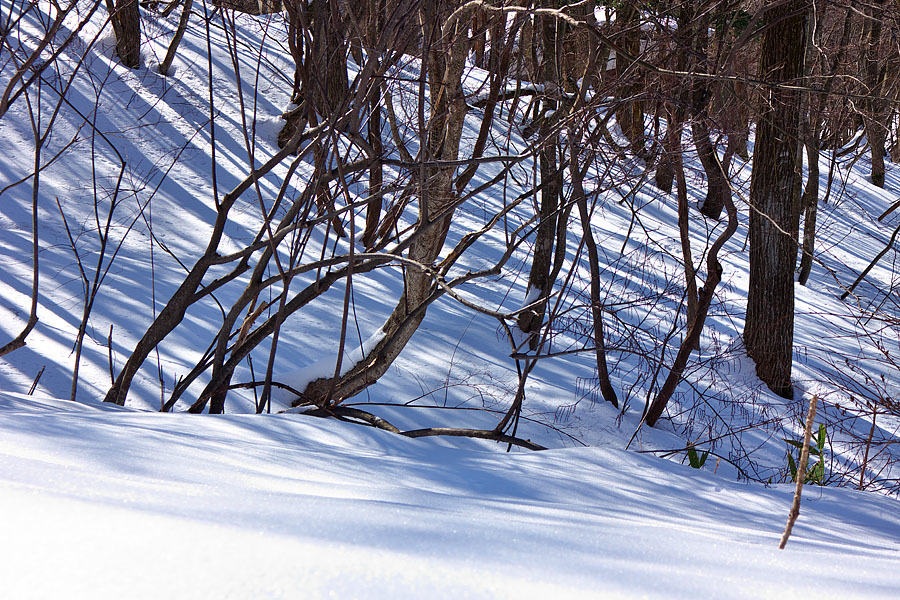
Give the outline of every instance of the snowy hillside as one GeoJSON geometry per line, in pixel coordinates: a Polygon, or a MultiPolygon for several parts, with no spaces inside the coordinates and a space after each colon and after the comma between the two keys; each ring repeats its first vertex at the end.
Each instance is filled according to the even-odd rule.
{"type": "MultiPolygon", "coordinates": [[[[223,415],[186,415],[208,383],[216,336],[251,277],[216,264],[202,279],[214,292],[191,306],[184,319],[142,362],[122,408],[101,402],[139,340],[203,254],[223,198],[278,151],[277,137],[290,102],[293,69],[283,17],[222,14],[198,2],[168,77],[157,72],[180,17],[144,10],[142,66],[132,70],[119,64],[103,7],[93,16],[82,1],[56,36],[75,38],[0,120],[0,345],[22,332],[32,300],[32,210],[37,211],[38,320],[25,346],[0,358],[0,587],[7,598],[350,598],[490,597],[621,598],[895,597],[900,546],[898,494],[900,253],[890,249],[845,301],[839,297],[886,245],[900,223],[900,210],[879,218],[898,198],[900,172],[890,164],[884,190],[868,183],[866,156],[819,154],[821,187],[816,258],[808,285],[796,285],[794,401],[773,395],[757,377],[741,341],[748,287],[747,219],[751,165],[735,158],[730,168],[739,225],[718,256],[724,271],[703,334],[662,420],[652,429],[641,424],[645,406],[662,384],[685,332],[684,289],[676,196],[654,188],[640,159],[630,155],[585,169],[593,200],[590,223],[599,251],[610,372],[620,406],[602,401],[591,342],[590,270],[580,235],[565,236],[545,354],[522,380],[527,344],[519,331],[507,332],[491,314],[511,313],[534,301],[527,287],[535,210],[526,193],[537,185],[538,168],[522,105],[502,104],[485,158],[464,191],[473,194],[454,213],[443,254],[485,228],[446,277],[503,266],[435,301],[408,345],[379,381],[342,405],[376,415],[402,431],[447,427],[491,430],[504,417],[524,380],[515,436],[550,449],[535,453],[489,440],[446,436],[412,439],[359,424],[311,417],[290,404],[309,382],[349,370],[384,337],[382,328],[404,286],[404,263],[390,261],[338,283],[280,324],[276,354],[270,336],[237,365],[223,415]],[[793,495],[790,470],[809,397],[818,394],[823,486],[806,486],[799,520],[785,552],[777,549],[793,495]],[[259,400],[270,354],[275,387],[268,411],[259,400]],[[691,447],[708,454],[700,470],[688,467],[691,447]]],[[[248,186],[230,212],[216,256],[227,256],[253,244],[273,197],[302,197],[305,183],[319,175],[313,160],[284,161],[248,186]]],[[[386,149],[395,231],[411,231],[417,216],[403,208],[406,171],[400,145],[414,154],[419,62],[407,57],[389,77],[393,108],[409,121],[386,149]]],[[[12,52],[32,48],[47,26],[47,13],[3,0],[3,14],[24,14],[0,51],[0,89],[18,85],[12,52]]],[[[694,210],[706,189],[696,152],[686,150],[691,238],[701,286],[706,275],[703,258],[727,224],[706,219],[694,210]]],[[[334,234],[324,208],[295,236],[306,245],[298,264],[367,250],[334,234]]],[[[469,64],[463,82],[469,108],[462,134],[464,151],[478,144],[487,74],[469,64]]],[[[363,205],[332,197],[349,232],[365,228],[363,205]]],[[[299,271],[285,287],[297,294],[327,270],[299,271]]],[[[278,285],[259,296],[260,321],[276,313],[278,285]]],[[[328,142],[352,155],[351,142],[336,138],[328,142]]],[[[364,197],[361,183],[346,188],[364,197]]]]}
{"type": "Polygon", "coordinates": [[[261,418],[245,415],[202,418],[186,415],[166,415],[6,395],[0,401],[0,508],[4,517],[4,554],[0,569],[6,598],[160,598],[353,598],[523,598],[776,598],[812,595],[822,598],[889,598],[896,594],[900,523],[894,499],[827,487],[806,494],[802,516],[786,551],[776,550],[793,488],[750,486],[648,456],[611,449],[585,448],[510,455],[441,445],[341,423],[288,416],[261,418]]]}

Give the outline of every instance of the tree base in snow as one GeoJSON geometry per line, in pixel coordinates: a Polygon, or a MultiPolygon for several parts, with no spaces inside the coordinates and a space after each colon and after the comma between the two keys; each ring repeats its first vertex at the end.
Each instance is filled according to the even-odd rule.
{"type": "Polygon", "coordinates": [[[252,15],[259,15],[277,13],[283,11],[283,5],[281,0],[213,0],[213,5],[228,9],[234,10],[252,15]]]}

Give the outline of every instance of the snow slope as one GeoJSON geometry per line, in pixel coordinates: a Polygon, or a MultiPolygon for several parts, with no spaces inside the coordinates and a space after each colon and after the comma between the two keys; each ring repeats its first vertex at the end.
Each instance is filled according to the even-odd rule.
{"type": "MultiPolygon", "coordinates": [[[[499,597],[767,597],[894,598],[900,553],[900,513],[896,499],[834,488],[807,487],[801,517],[785,552],[776,549],[791,499],[783,437],[793,437],[808,393],[820,393],[831,445],[828,472],[858,468],[859,449],[833,433],[838,425],[866,435],[872,422],[843,415],[848,393],[897,396],[898,377],[881,358],[876,344],[896,340],[865,337],[867,312],[897,301],[885,296],[900,274],[896,252],[873,270],[853,304],[837,301],[840,292],[884,245],[900,214],[879,223],[875,217],[896,198],[900,177],[891,165],[886,191],[865,183],[865,159],[840,167],[832,198],[820,207],[819,255],[809,287],[798,287],[796,402],[773,398],[757,380],[739,342],[746,291],[746,205],[737,197],[743,223],[722,254],[726,277],[712,309],[703,344],[659,429],[636,432],[656,362],[667,364],[675,348],[660,349],[659,339],[677,323],[674,308],[681,296],[674,198],[647,187],[629,190],[637,164],[616,165],[592,222],[602,252],[605,298],[626,304],[609,324],[611,372],[625,406],[621,412],[596,399],[590,353],[541,362],[530,377],[519,435],[554,449],[532,454],[477,440],[406,438],[353,425],[290,414],[252,416],[252,393],[231,393],[226,416],[206,417],[152,412],[204,349],[222,317],[214,302],[198,305],[138,373],[126,410],[97,404],[110,384],[109,361],[117,368],[172,290],[203,243],[212,211],[210,114],[214,113],[218,187],[227,191],[247,172],[242,123],[251,123],[256,157],[271,155],[290,81],[282,27],[276,18],[240,18],[239,88],[225,37],[215,20],[210,64],[202,20],[193,18],[169,78],[155,72],[178,17],[144,19],[149,41],[141,70],[120,69],[109,33],[88,26],[43,89],[47,112],[56,85],[87,55],[44,153],[45,162],[77,135],[77,142],[41,173],[40,320],[26,347],[0,360],[0,597],[18,598],[499,597]],[[106,212],[119,167],[116,151],[126,159],[126,192],[113,211],[111,239],[122,248],[111,263],[90,316],[75,403],[66,401],[72,381],[72,346],[85,298],[67,227],[91,277],[99,248],[93,200],[106,212]],[[714,452],[701,471],[681,465],[688,440],[714,452]],[[212,110],[206,89],[210,70],[215,84],[212,110]],[[36,396],[23,396],[41,372],[36,396]],[[858,369],[872,380],[847,380],[858,369]],[[737,483],[750,477],[773,485],[737,483]]],[[[408,349],[380,382],[354,401],[406,430],[435,425],[493,427],[515,391],[515,365],[497,324],[450,301],[435,302],[408,349]]],[[[15,336],[28,316],[30,274],[31,136],[29,111],[21,100],[0,121],[0,342],[15,336]]],[[[337,289],[284,328],[275,376],[296,385],[334,369],[337,289]]],[[[374,339],[402,281],[396,268],[355,280],[352,340],[374,339]]],[[[473,299],[508,311],[527,302],[525,256],[517,255],[501,277],[462,289],[473,299]]],[[[492,190],[459,209],[450,241],[477,227],[505,199],[492,190]]],[[[259,221],[253,197],[238,203],[224,245],[226,251],[250,237],[259,221]]],[[[876,431],[878,465],[892,463],[900,422],[880,414],[876,431]]],[[[576,316],[587,308],[577,293],[566,300],[572,329],[556,331],[554,350],[578,347],[576,316]]],[[[504,242],[498,233],[473,249],[462,268],[491,261],[504,242]]],[[[695,214],[691,226],[695,250],[701,253],[718,227],[695,214]]],[[[688,155],[690,193],[696,201],[704,193],[696,162],[688,155]]],[[[751,167],[736,163],[735,184],[745,195],[751,167]]],[[[587,284],[572,245],[567,254],[575,282],[587,284]]],[[[872,471],[886,489],[896,488],[896,473],[872,471]]],[[[259,182],[265,194],[277,191],[281,172],[259,182]]],[[[515,175],[523,187],[533,184],[528,165],[515,175]]],[[[513,133],[505,152],[514,153],[525,141],[513,133]]],[[[268,349],[261,346],[255,362],[265,364],[268,349]]],[[[234,299],[235,290],[224,288],[220,300],[234,299]]]]}
{"type": "Polygon", "coordinates": [[[732,482],[710,473],[622,450],[591,448],[508,454],[443,446],[357,426],[290,415],[198,417],[182,414],[158,414],[4,394],[0,399],[0,508],[4,534],[0,575],[6,598],[424,598],[781,598],[813,595],[820,598],[892,598],[897,592],[896,570],[900,556],[900,514],[894,499],[840,489],[807,489],[801,517],[785,552],[776,550],[792,494],[792,486],[763,487],[732,482]]]}

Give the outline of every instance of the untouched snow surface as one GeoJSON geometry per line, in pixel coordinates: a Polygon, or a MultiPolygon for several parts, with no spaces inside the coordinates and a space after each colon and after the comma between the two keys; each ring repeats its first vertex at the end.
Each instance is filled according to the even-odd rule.
{"type": "Polygon", "coordinates": [[[800,519],[785,552],[776,549],[792,495],[791,487],[741,484],[654,457],[605,448],[560,449],[536,453],[508,453],[446,447],[354,425],[296,415],[203,417],[142,412],[5,394],[0,399],[0,514],[4,523],[0,576],[4,598],[639,598],[894,598],[898,589],[900,518],[895,499],[841,489],[807,487],[800,519]]]}

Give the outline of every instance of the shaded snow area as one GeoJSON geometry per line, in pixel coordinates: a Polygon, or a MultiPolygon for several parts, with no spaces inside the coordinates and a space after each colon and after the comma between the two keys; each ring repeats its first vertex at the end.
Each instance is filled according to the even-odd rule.
{"type": "MultiPolygon", "coordinates": [[[[197,303],[138,369],[123,408],[100,403],[137,343],[206,248],[218,200],[278,151],[276,142],[294,76],[283,16],[234,16],[239,36],[228,36],[221,16],[204,22],[197,2],[168,78],[157,73],[180,16],[142,13],[145,41],[140,69],[121,68],[103,7],[79,30],[76,10],[58,35],[75,37],[37,83],[0,118],[0,345],[17,336],[27,320],[31,303],[33,197],[39,221],[39,321],[22,348],[0,358],[0,599],[263,598],[900,598],[900,566],[898,310],[900,253],[888,252],[846,302],[838,298],[900,227],[900,210],[877,220],[897,198],[900,172],[889,164],[885,190],[867,183],[867,158],[820,156],[822,174],[816,258],[808,285],[796,287],[794,401],[776,397],[760,382],[741,342],[748,286],[748,192],[752,166],[735,158],[730,169],[740,223],[719,256],[724,271],[700,342],[657,428],[642,427],[642,412],[669,372],[685,329],[684,279],[676,197],[653,188],[645,165],[634,157],[600,154],[585,174],[597,247],[610,376],[620,407],[602,401],[596,375],[588,264],[574,212],[551,299],[555,316],[542,359],[528,376],[515,435],[550,449],[535,453],[481,439],[438,437],[413,439],[352,423],[299,414],[289,389],[350,369],[385,338],[383,326],[404,290],[404,267],[396,261],[340,282],[284,321],[274,355],[270,335],[235,370],[223,415],[187,415],[212,375],[203,368],[168,413],[156,412],[207,353],[250,276],[243,272],[197,303]],[[825,486],[806,485],[799,519],[784,552],[777,549],[794,493],[789,467],[809,398],[818,393],[825,486]],[[42,154],[38,193],[34,195],[34,130],[47,125],[64,85],[70,85],[42,154]],[[269,414],[254,414],[270,358],[275,383],[269,414]],[[688,467],[691,444],[707,457],[700,470],[688,467]],[[79,359],[72,349],[83,321],[85,342],[79,359]]],[[[373,413],[404,431],[436,427],[494,429],[517,395],[521,365],[510,354],[529,347],[520,329],[505,332],[496,319],[470,307],[511,314],[539,296],[528,288],[535,205],[512,202],[535,187],[539,170],[525,134],[525,100],[501,103],[485,156],[531,157],[511,166],[502,186],[486,186],[503,168],[499,161],[480,164],[465,192],[485,186],[455,211],[443,253],[508,208],[500,224],[478,238],[447,274],[448,279],[494,266],[516,231],[531,231],[499,272],[453,288],[469,305],[446,296],[434,301],[407,347],[379,380],[344,405],[373,413]]],[[[298,197],[315,168],[302,160],[287,184],[288,158],[236,201],[217,252],[234,253],[254,241],[265,211],[284,186],[286,198],[298,197]]],[[[407,147],[417,152],[419,62],[406,58],[384,78],[407,147]]],[[[702,286],[707,252],[726,224],[704,219],[695,208],[706,192],[697,153],[686,149],[691,242],[702,286]]],[[[463,79],[469,107],[461,144],[467,157],[479,134],[486,74],[471,66],[463,79]]],[[[349,252],[349,242],[310,225],[303,261],[349,252]]],[[[47,14],[34,10],[17,23],[18,44],[36,44],[47,14]]],[[[261,320],[274,313],[280,289],[275,284],[258,297],[261,320]]],[[[15,63],[5,45],[0,51],[0,91],[12,80],[15,63]]],[[[409,172],[387,165],[384,186],[409,184],[409,172]]],[[[399,231],[413,228],[418,212],[409,207],[393,226],[399,231]]],[[[291,294],[317,280],[311,269],[292,280],[291,294]]],[[[403,164],[385,125],[385,153],[403,164]]],[[[206,286],[228,273],[221,265],[206,273],[206,286]]],[[[359,210],[354,231],[364,231],[365,213],[359,210]]],[[[385,208],[408,198],[386,194],[385,208]]],[[[609,134],[626,146],[612,118],[609,134]]],[[[357,183],[353,202],[368,193],[357,183]]]]}
{"type": "Polygon", "coordinates": [[[284,415],[261,418],[248,415],[209,417],[150,413],[3,394],[0,398],[0,508],[4,525],[0,574],[4,598],[639,598],[895,598],[900,547],[900,514],[894,499],[842,489],[818,488],[807,491],[800,519],[785,552],[776,549],[793,487],[748,485],[657,458],[608,448],[586,448],[510,454],[443,446],[348,424],[284,415]]]}

